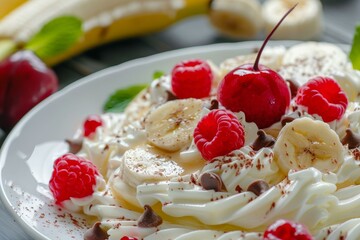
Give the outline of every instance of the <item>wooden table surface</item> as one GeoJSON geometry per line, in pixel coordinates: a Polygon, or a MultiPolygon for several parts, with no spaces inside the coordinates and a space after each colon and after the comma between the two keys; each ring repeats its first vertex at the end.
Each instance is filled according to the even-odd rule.
{"type": "MultiPolygon", "coordinates": [[[[125,62],[129,60],[151,55],[162,52],[182,48],[224,42],[234,42],[234,40],[220,36],[212,27],[205,16],[201,16],[185,20],[163,31],[146,36],[118,41],[92,50],[71,59],[55,67],[54,68],[60,80],[61,88],[87,75],[102,69],[125,62]]],[[[351,44],[354,31],[356,24],[360,24],[360,0],[323,0],[324,8],[325,27],[322,37],[318,40],[337,43],[351,44]]],[[[7,211],[0,201],[0,240],[14,240],[31,239],[20,227],[13,218],[7,211]]],[[[0,131],[0,145],[5,135],[0,131]]],[[[258,36],[259,41],[264,36],[258,36]]]]}

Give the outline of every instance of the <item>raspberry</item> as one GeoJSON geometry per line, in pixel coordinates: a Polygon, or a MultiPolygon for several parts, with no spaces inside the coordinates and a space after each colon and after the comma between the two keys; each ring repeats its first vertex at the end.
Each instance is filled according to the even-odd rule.
{"type": "Polygon", "coordinates": [[[306,107],[309,114],[316,114],[322,117],[324,122],[329,122],[340,119],[344,114],[348,104],[348,100],[345,93],[337,82],[331,78],[325,77],[317,77],[310,80],[305,84],[299,88],[298,92],[295,99],[296,104],[306,107]]]}
{"type": "Polygon", "coordinates": [[[189,98],[201,98],[208,97],[210,93],[212,82],[213,76],[212,71],[208,63],[202,60],[196,59],[194,60],[189,60],[178,63],[172,70],[172,78],[171,82],[172,86],[172,90],[175,96],[180,99],[189,98]]]}
{"type": "Polygon", "coordinates": [[[119,240],[137,240],[137,238],[130,237],[126,236],[123,237],[119,240]]]}
{"type": "Polygon", "coordinates": [[[227,110],[219,109],[210,112],[200,120],[196,127],[194,131],[194,140],[197,147],[201,153],[203,158],[209,161],[218,156],[222,156],[227,154],[234,150],[241,148],[244,144],[244,128],[233,113],[227,110]]]}
{"type": "Polygon", "coordinates": [[[49,185],[51,191],[58,205],[62,205],[62,202],[71,198],[81,198],[92,195],[94,191],[94,186],[96,183],[96,177],[99,173],[95,165],[91,162],[85,159],[69,153],[62,156],[55,160],[53,172],[50,180],[49,185]]]}
{"type": "Polygon", "coordinates": [[[93,134],[95,133],[95,132],[98,127],[103,125],[103,123],[101,117],[98,115],[89,115],[85,120],[83,124],[83,129],[84,135],[85,137],[89,137],[93,134]]]}
{"type": "Polygon", "coordinates": [[[275,222],[275,223],[268,227],[264,234],[263,240],[313,240],[313,238],[304,225],[290,221],[286,220],[279,220],[275,222]]]}

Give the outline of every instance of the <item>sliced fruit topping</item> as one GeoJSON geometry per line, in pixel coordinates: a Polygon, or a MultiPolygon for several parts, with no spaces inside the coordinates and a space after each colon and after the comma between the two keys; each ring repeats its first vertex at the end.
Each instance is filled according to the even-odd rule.
{"type": "Polygon", "coordinates": [[[89,196],[93,194],[96,183],[96,177],[99,173],[95,165],[91,162],[85,159],[69,153],[62,156],[55,160],[53,172],[49,183],[49,187],[54,197],[56,204],[61,205],[63,201],[68,200],[71,198],[81,198],[89,196]]]}
{"type": "Polygon", "coordinates": [[[172,71],[172,81],[171,79],[172,90],[176,97],[181,99],[188,98],[204,98],[209,96],[212,84],[213,76],[212,70],[208,63],[202,60],[197,59],[193,60],[189,60],[181,62],[175,65],[172,71]]]}
{"type": "Polygon", "coordinates": [[[307,117],[303,117],[286,124],[280,132],[274,146],[274,157],[282,171],[287,174],[290,169],[299,170],[314,167],[323,172],[333,171],[339,168],[344,160],[343,148],[344,149],[336,132],[331,129],[328,124],[324,123],[323,121],[313,120],[307,117]]]}
{"type": "Polygon", "coordinates": [[[317,77],[310,80],[305,84],[299,88],[297,95],[295,99],[296,104],[306,107],[308,114],[316,114],[322,117],[323,121],[330,122],[335,120],[339,120],[344,114],[348,104],[348,100],[346,94],[341,88],[339,84],[333,79],[328,77],[317,77]]]}
{"type": "Polygon", "coordinates": [[[98,115],[89,115],[85,120],[83,124],[83,133],[85,137],[91,137],[95,132],[97,128],[103,125],[103,123],[101,117],[98,115]]]}
{"type": "Polygon", "coordinates": [[[278,220],[273,224],[268,227],[264,233],[263,240],[313,240],[313,238],[309,232],[304,225],[287,220],[278,220]]]}
{"type": "Polygon", "coordinates": [[[198,123],[194,131],[194,137],[195,143],[203,158],[209,161],[218,156],[222,156],[227,154],[234,150],[241,148],[244,144],[245,139],[244,135],[244,129],[242,125],[237,118],[233,113],[227,110],[218,109],[212,111],[202,118],[198,123]]]}
{"type": "Polygon", "coordinates": [[[203,107],[203,103],[201,100],[193,99],[184,99],[180,100],[176,100],[165,103],[151,112],[145,120],[145,127],[148,141],[152,144],[164,150],[172,152],[185,148],[191,144],[193,131],[197,123],[201,117],[201,111],[203,107]]]}
{"type": "Polygon", "coordinates": [[[265,40],[259,51],[256,59],[254,65],[248,64],[242,65],[228,73],[220,83],[217,94],[219,102],[226,108],[234,112],[244,112],[247,121],[256,123],[259,128],[265,128],[280,120],[281,116],[283,116],[290,104],[290,91],[288,86],[284,79],[276,72],[264,66],[259,64],[260,58],[264,48],[272,35],[286,17],[295,7],[295,6],[285,14],[265,40]]]}

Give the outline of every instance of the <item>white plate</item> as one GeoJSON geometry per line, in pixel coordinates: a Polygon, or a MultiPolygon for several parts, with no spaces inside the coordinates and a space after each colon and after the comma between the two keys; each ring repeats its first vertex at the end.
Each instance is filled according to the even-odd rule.
{"type": "MultiPolygon", "coordinates": [[[[71,137],[87,115],[93,113],[100,113],[103,105],[108,96],[117,89],[137,83],[150,82],[154,71],[158,70],[169,72],[175,63],[185,59],[195,58],[210,59],[217,63],[234,56],[249,53],[260,46],[262,42],[246,42],[234,44],[222,44],[184,49],[160,54],[128,62],[99,72],[74,83],[45,100],[23,118],[8,136],[2,147],[0,158],[0,178],[1,198],[4,204],[27,233],[36,239],[83,239],[83,233],[87,228],[82,217],[68,214],[53,205],[53,201],[47,184],[51,175],[53,161],[60,155],[67,152],[67,146],[63,140],[71,137]]],[[[272,42],[271,45],[281,45],[290,46],[295,42],[272,42]]]]}

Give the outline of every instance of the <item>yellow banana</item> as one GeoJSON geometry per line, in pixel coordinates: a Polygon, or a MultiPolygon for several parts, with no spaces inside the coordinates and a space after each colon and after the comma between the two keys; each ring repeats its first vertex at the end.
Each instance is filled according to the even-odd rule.
{"type": "Polygon", "coordinates": [[[12,11],[24,3],[28,1],[26,0],[0,0],[0,19],[4,18],[7,15],[12,11]]]}
{"type": "Polygon", "coordinates": [[[21,45],[27,42],[44,24],[57,17],[65,15],[71,15],[82,19],[84,33],[81,39],[65,52],[52,58],[43,59],[47,64],[52,65],[64,60],[93,47],[118,39],[141,35],[160,30],[180,20],[193,15],[207,13],[210,0],[170,0],[166,1],[160,0],[108,0],[104,1],[92,0],[49,0],[45,1],[29,1],[23,4],[7,15],[0,22],[0,39],[9,39],[21,45]]]}

